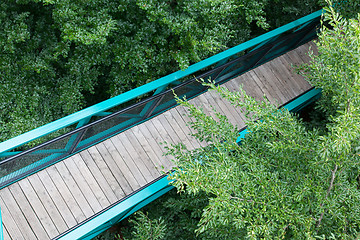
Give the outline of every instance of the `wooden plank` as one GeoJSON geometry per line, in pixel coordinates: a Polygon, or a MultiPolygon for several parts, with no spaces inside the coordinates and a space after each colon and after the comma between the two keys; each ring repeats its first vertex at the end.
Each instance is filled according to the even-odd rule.
{"type": "MultiPolygon", "coordinates": [[[[134,191],[130,184],[128,179],[124,176],[125,171],[119,168],[118,164],[115,162],[114,157],[116,153],[118,155],[116,155],[118,159],[121,159],[121,157],[115,148],[115,147],[111,148],[112,150],[116,150],[111,153],[108,150],[104,143],[99,143],[96,147],[104,160],[107,164],[110,170],[113,174],[113,175],[118,182],[119,183],[118,187],[119,186],[118,190],[122,197],[121,198],[128,194],[129,194],[134,191]]],[[[110,143],[107,143],[108,146],[111,147],[110,143]]]]}
{"type": "Polygon", "coordinates": [[[33,188],[28,179],[24,179],[18,182],[21,189],[24,194],[25,195],[27,200],[38,217],[40,221],[41,224],[47,233],[50,238],[52,238],[60,234],[51,218],[33,188]]]}
{"type": "Polygon", "coordinates": [[[121,141],[117,136],[115,136],[110,139],[113,144],[126,164],[130,170],[134,178],[138,183],[140,187],[143,186],[148,183],[144,176],[141,172],[139,167],[138,166],[133,160],[132,158],[126,150],[125,147],[121,141]]]}
{"type": "MultiPolygon", "coordinates": [[[[171,136],[156,117],[148,121],[146,126],[152,133],[155,138],[160,145],[162,150],[163,150],[163,153],[166,153],[168,151],[164,148],[170,146],[170,144],[174,144],[179,141],[178,137],[175,138],[175,136],[171,136]]],[[[170,156],[166,156],[169,160],[173,157],[170,156]]]]}
{"type": "Polygon", "coordinates": [[[155,157],[150,154],[153,153],[148,149],[150,148],[144,149],[140,143],[146,141],[142,138],[143,139],[137,139],[133,131],[134,127],[124,132],[126,137],[129,141],[130,144],[131,142],[131,147],[133,147],[139,157],[138,159],[142,159],[141,160],[149,171],[154,180],[155,179],[161,175],[159,171],[153,161],[152,162],[151,158],[155,157]],[[146,150],[149,150],[149,152],[146,152],[146,150]]]}
{"type": "Polygon", "coordinates": [[[77,224],[77,222],[75,218],[64,200],[62,196],[51,179],[47,172],[48,171],[41,171],[36,174],[39,178],[47,191],[49,195],[59,210],[60,213],[65,222],[69,228],[77,224]]]}
{"type": "Polygon", "coordinates": [[[58,190],[61,194],[67,205],[78,223],[86,219],[88,217],[86,216],[91,216],[92,211],[86,215],[85,214],[81,208],[79,203],[77,203],[71,192],[68,188],[64,181],[55,167],[56,166],[50,166],[52,167],[48,167],[45,171],[47,171],[50,177],[58,190]]]}
{"type": "Polygon", "coordinates": [[[110,203],[106,196],[102,190],[98,183],[88,168],[82,158],[79,154],[77,154],[72,156],[72,158],[74,162],[77,166],[80,171],[79,171],[91,189],[102,208],[103,209],[110,205],[110,203]]]}
{"type": "MultiPolygon", "coordinates": [[[[234,109],[238,114],[239,118],[240,116],[238,127],[241,128],[245,126],[246,118],[246,117],[243,111],[245,109],[243,109],[239,107],[234,107],[234,109]]],[[[227,85],[225,86],[229,91],[234,92],[238,92],[239,90],[239,86],[235,83],[231,81],[225,84],[227,85]]]]}
{"type": "Polygon", "coordinates": [[[210,106],[216,109],[216,113],[215,111],[214,114],[219,113],[219,114],[228,116],[228,121],[234,125],[235,123],[236,125],[236,120],[234,116],[232,116],[232,115],[224,105],[222,102],[218,102],[218,100],[215,100],[211,93],[210,94],[211,90],[207,92],[199,96],[198,95],[198,100],[205,106],[210,106]]]}
{"type": "Polygon", "coordinates": [[[296,96],[297,96],[305,91],[310,87],[312,87],[308,83],[304,78],[304,77],[296,73],[296,71],[295,67],[292,66],[292,63],[287,60],[286,56],[284,56],[280,58],[279,59],[282,64],[280,69],[273,69],[279,73],[282,69],[289,72],[290,79],[291,79],[294,85],[296,92],[296,96]]]}
{"type": "Polygon", "coordinates": [[[270,94],[276,96],[276,100],[278,101],[279,105],[284,103],[285,102],[286,102],[289,97],[285,96],[284,92],[282,91],[281,84],[277,79],[277,78],[274,77],[270,79],[267,75],[267,70],[263,68],[265,67],[262,65],[255,69],[254,73],[260,80],[263,84],[269,86],[269,89],[271,89],[270,94]]]}
{"type": "MultiPolygon", "coordinates": [[[[245,91],[247,95],[253,95],[252,93],[247,91],[246,89],[241,86],[243,85],[242,82],[243,80],[240,76],[230,81],[223,85],[229,91],[235,93],[239,93],[240,89],[240,88],[244,90],[245,91]]],[[[240,106],[236,107],[229,103],[229,106],[233,106],[232,107],[237,113],[237,119],[240,119],[240,122],[245,122],[246,117],[245,116],[243,112],[243,108],[239,107],[240,106]]],[[[240,101],[242,101],[242,97],[241,96],[240,101]]]]}
{"type": "MultiPolygon", "coordinates": [[[[159,157],[154,151],[147,140],[147,138],[143,135],[138,126],[136,126],[128,130],[127,135],[129,139],[134,145],[135,149],[140,149],[139,151],[140,155],[142,154],[144,155],[144,159],[147,159],[147,166],[153,166],[152,171],[153,171],[157,174],[161,175],[161,167],[162,163],[158,159],[159,157]]],[[[155,140],[151,139],[150,142],[155,140]]]]}
{"type": "Polygon", "coordinates": [[[295,65],[299,65],[304,63],[303,59],[299,56],[296,50],[296,49],[294,50],[289,52],[284,55],[284,57],[289,59],[289,62],[291,62],[291,64],[295,65]]]}
{"type": "MultiPolygon", "coordinates": [[[[215,101],[210,93],[211,90],[208,91],[198,96],[196,99],[197,100],[200,102],[200,106],[201,106],[209,112],[214,112],[212,113],[216,114],[216,112],[221,114],[224,115],[225,113],[224,109],[222,109],[216,101],[215,101]]],[[[216,118],[218,119],[217,116],[216,118]]]]}
{"type": "MultiPolygon", "coordinates": [[[[59,162],[54,166],[55,168],[53,171],[55,176],[60,179],[60,176],[66,186],[69,190],[70,193],[74,199],[76,203],[68,203],[71,204],[78,205],[81,209],[81,211],[86,218],[90,217],[91,216],[95,213],[88,202],[85,195],[87,193],[83,193],[73,178],[70,172],[67,168],[65,164],[63,162],[59,162]]],[[[80,222],[82,218],[81,217],[78,221],[80,220],[80,222]]],[[[65,186],[61,186],[62,189],[65,186]]],[[[66,194],[69,195],[69,193],[66,194]]]]}
{"type": "Polygon", "coordinates": [[[219,121],[219,120],[215,114],[214,110],[214,106],[211,106],[211,108],[208,104],[204,104],[198,97],[193,99],[192,99],[188,102],[193,105],[197,108],[199,109],[208,116],[212,117],[215,121],[219,121]]]}
{"type": "Polygon", "coordinates": [[[251,77],[251,76],[247,74],[244,74],[235,79],[237,80],[238,78],[242,79],[242,82],[244,86],[244,89],[248,95],[254,98],[258,101],[263,101],[264,92],[259,87],[256,83],[251,77]]]}
{"type": "MultiPolygon", "coordinates": [[[[255,119],[252,119],[253,114],[251,112],[250,114],[246,116],[246,109],[244,108],[241,109],[240,107],[233,107],[234,110],[236,110],[241,118],[239,118],[238,123],[238,128],[239,130],[245,127],[248,121],[252,121],[255,119]]],[[[253,90],[256,88],[258,88],[257,84],[250,79],[248,80],[250,84],[246,84],[248,86],[246,87],[245,87],[245,83],[243,89],[246,93],[248,96],[253,97],[256,101],[260,101],[260,99],[263,101],[260,96],[263,95],[263,92],[257,93],[253,90]],[[258,96],[258,99],[254,98],[255,94],[259,95],[258,96]],[[248,87],[249,85],[253,85],[249,88],[248,87]],[[251,91],[249,90],[250,88],[251,90],[251,91]]],[[[229,87],[232,85],[228,85],[229,87]]]]}
{"type": "Polygon", "coordinates": [[[45,208],[49,214],[52,220],[60,233],[65,232],[68,228],[68,227],[65,222],[56,206],[50,197],[41,181],[37,175],[38,174],[34,174],[27,177],[34,190],[37,194],[40,200],[45,208]]]}
{"type": "Polygon", "coordinates": [[[110,186],[110,187],[114,193],[117,197],[119,200],[123,195],[123,191],[121,187],[122,182],[121,184],[116,177],[115,177],[105,161],[102,156],[98,150],[95,146],[92,147],[86,150],[92,158],[94,162],[99,169],[101,173],[104,177],[110,186]]]}
{"type": "MultiPolygon", "coordinates": [[[[146,182],[146,184],[150,182],[154,179],[154,177],[151,173],[143,160],[138,153],[138,150],[135,149],[131,142],[124,133],[116,135],[116,136],[123,145],[125,150],[136,165],[141,173],[141,175],[145,178],[146,182]]],[[[134,176],[137,178],[137,177],[141,177],[139,174],[138,176],[134,176]]]]}
{"type": "Polygon", "coordinates": [[[163,126],[169,128],[168,130],[167,128],[168,133],[171,134],[177,135],[182,143],[187,146],[189,150],[195,149],[194,145],[191,142],[187,137],[187,133],[184,132],[183,129],[181,129],[176,120],[170,113],[169,111],[166,112],[161,115],[165,118],[161,119],[160,117],[160,121],[162,121],[163,126]]]}
{"type": "Polygon", "coordinates": [[[151,146],[155,153],[157,154],[160,164],[164,166],[165,171],[166,171],[170,170],[173,165],[170,161],[169,156],[165,156],[164,154],[166,151],[162,144],[164,141],[159,134],[151,122],[147,121],[146,124],[142,124],[138,125],[138,127],[140,131],[147,141],[151,146]]]}
{"type": "MultiPolygon", "coordinates": [[[[302,59],[299,58],[295,51],[294,54],[288,54],[284,55],[284,59],[288,61],[289,65],[290,64],[290,62],[294,70],[296,66],[297,66],[302,63],[304,63],[302,59]]],[[[298,80],[297,79],[297,83],[301,88],[302,90],[306,90],[310,88],[311,88],[311,86],[304,78],[299,75],[295,73],[295,70],[293,72],[293,74],[298,80]]]]}
{"type": "Polygon", "coordinates": [[[278,97],[276,92],[274,92],[271,86],[265,82],[261,82],[263,81],[256,75],[254,71],[249,71],[249,72],[245,74],[248,75],[254,82],[263,92],[265,96],[269,101],[270,103],[275,105],[279,105],[279,97],[278,97]]]}
{"type": "Polygon", "coordinates": [[[275,59],[274,58],[275,61],[270,63],[271,69],[271,70],[278,79],[285,79],[286,84],[287,84],[286,88],[290,90],[295,95],[292,97],[299,95],[299,91],[303,92],[301,88],[299,83],[302,79],[302,77],[294,74],[294,70],[291,66],[291,64],[283,57],[285,56],[282,56],[275,59]]]}
{"type": "MultiPolygon", "coordinates": [[[[159,134],[165,141],[165,142],[163,145],[170,147],[171,143],[173,145],[175,145],[181,142],[181,141],[177,135],[175,134],[170,134],[174,131],[170,131],[172,130],[167,128],[169,127],[164,127],[160,121],[159,120],[159,116],[155,118],[154,118],[151,120],[150,120],[155,128],[159,134]],[[168,132],[169,131],[171,132],[168,132]]],[[[173,159],[173,156],[169,155],[169,158],[172,159],[173,159]]],[[[171,164],[172,163],[174,162],[171,160],[171,164]]],[[[166,119],[165,120],[166,122],[166,119]]]]}
{"type": "Polygon", "coordinates": [[[279,84],[278,86],[282,93],[285,93],[286,99],[288,101],[294,98],[297,94],[296,95],[297,90],[295,89],[299,88],[294,84],[294,80],[292,77],[290,72],[284,69],[281,68],[282,62],[280,62],[279,58],[276,58],[264,67],[266,70],[269,76],[274,79],[274,83],[277,80],[279,84]],[[276,68],[282,70],[278,70],[280,71],[274,70],[274,66],[276,65],[280,65],[276,68]]]}
{"type": "Polygon", "coordinates": [[[303,45],[309,45],[309,47],[313,52],[316,56],[317,55],[319,54],[317,45],[316,44],[317,40],[312,40],[314,41],[311,41],[303,45]]]}
{"type": "Polygon", "coordinates": [[[226,99],[222,98],[217,92],[211,90],[207,93],[213,98],[209,98],[207,99],[210,105],[211,104],[217,104],[223,111],[225,116],[227,116],[230,123],[231,123],[236,127],[239,129],[240,123],[244,121],[242,121],[242,116],[236,111],[234,106],[230,104],[230,102],[226,99]]]}
{"type": "Polygon", "coordinates": [[[192,135],[193,128],[192,130],[191,127],[190,127],[179,113],[177,110],[178,107],[181,107],[179,106],[170,110],[169,110],[171,114],[177,122],[181,129],[184,129],[184,133],[185,131],[187,133],[187,137],[192,144],[193,144],[194,148],[200,148],[201,146],[200,142],[193,136],[192,135]]]}
{"type": "MultiPolygon", "coordinates": [[[[293,98],[294,94],[293,95],[293,90],[287,87],[288,83],[288,79],[289,77],[285,74],[289,72],[285,72],[281,73],[280,77],[278,78],[274,73],[270,64],[270,62],[268,62],[260,67],[259,70],[261,73],[262,71],[264,78],[265,76],[269,83],[270,82],[278,89],[279,89],[278,95],[280,94],[284,97],[285,101],[283,101],[283,103],[287,102],[293,98]]],[[[273,59],[273,61],[277,61],[277,59],[273,59]]]]}
{"type": "Polygon", "coordinates": [[[12,218],[16,223],[25,239],[36,239],[36,236],[33,230],[30,226],[26,218],[22,212],[22,211],[15,200],[10,191],[8,187],[3,189],[0,192],[0,196],[2,199],[2,203],[4,203],[0,206],[6,206],[10,213],[12,217],[12,218]]]}
{"type": "MultiPolygon", "coordinates": [[[[190,122],[194,122],[195,120],[189,116],[189,111],[183,106],[180,105],[175,108],[178,112],[179,114],[187,124],[188,125],[190,130],[191,130],[192,134],[195,134],[197,131],[191,127],[190,122]]],[[[208,145],[205,141],[199,142],[201,141],[197,141],[200,143],[201,147],[204,147],[208,145]]]]}
{"type": "Polygon", "coordinates": [[[77,184],[82,191],[84,195],[92,209],[95,213],[100,211],[103,209],[101,205],[90,187],[81,173],[81,171],[76,165],[72,157],[70,157],[63,161],[66,166],[77,184]]]}
{"type": "Polygon", "coordinates": [[[22,234],[22,227],[17,224],[11,215],[11,212],[7,207],[5,203],[0,196],[1,215],[2,214],[3,227],[7,229],[7,231],[11,237],[11,239],[23,239],[27,236],[22,234]]]}
{"type": "Polygon", "coordinates": [[[275,79],[268,80],[266,75],[266,71],[263,66],[258,66],[254,72],[254,73],[260,80],[264,84],[269,86],[272,90],[271,95],[276,95],[276,99],[278,100],[279,104],[284,104],[282,103],[286,102],[289,97],[286,97],[282,91],[279,87],[280,83],[277,82],[279,81],[274,82],[270,80],[274,80],[275,79]]]}
{"type": "Polygon", "coordinates": [[[152,124],[157,133],[162,137],[164,141],[163,144],[164,145],[176,144],[176,143],[180,142],[180,140],[177,135],[175,137],[174,135],[172,136],[169,134],[165,128],[161,123],[158,118],[159,118],[159,116],[157,117],[152,119],[148,121],[148,122],[152,124]]]}
{"type": "Polygon", "coordinates": [[[297,59],[296,55],[285,54],[281,60],[287,68],[291,69],[291,74],[295,80],[295,82],[300,90],[301,92],[301,93],[311,88],[311,85],[306,81],[304,77],[298,74],[297,74],[295,69],[299,64],[299,61],[301,61],[300,63],[304,63],[301,59],[297,59]]]}
{"type": "Polygon", "coordinates": [[[15,200],[20,208],[22,213],[27,220],[28,223],[36,236],[36,239],[49,239],[49,236],[45,230],[38,217],[29,203],[28,200],[22,191],[18,183],[18,182],[7,187],[10,191],[15,200]]]}
{"type": "Polygon", "coordinates": [[[165,167],[164,163],[160,160],[165,157],[163,156],[162,155],[162,150],[159,146],[155,139],[145,126],[145,123],[138,125],[132,129],[133,134],[135,135],[137,139],[142,139],[140,143],[151,159],[156,167],[159,173],[162,174],[162,172],[165,168],[165,167]]]}
{"type": "MultiPolygon", "coordinates": [[[[7,228],[4,226],[3,227],[3,234],[4,240],[9,240],[13,239],[8,232],[7,228]]],[[[21,239],[23,238],[18,238],[21,239]]]]}
{"type": "Polygon", "coordinates": [[[310,58],[308,54],[309,50],[309,47],[311,46],[304,44],[306,45],[303,45],[299,46],[296,50],[296,52],[304,62],[309,62],[310,60],[310,58]]]}
{"type": "MultiPolygon", "coordinates": [[[[109,181],[109,176],[105,175],[101,172],[99,167],[96,164],[92,157],[87,150],[80,153],[80,154],[84,160],[84,161],[89,168],[89,169],[93,174],[96,178],[100,186],[111,203],[113,203],[117,201],[122,198],[125,194],[123,189],[122,189],[120,184],[111,173],[110,176],[112,180],[109,181]]],[[[111,141],[107,140],[103,142],[105,146],[112,156],[118,160],[116,161],[122,161],[122,157],[118,158],[115,154],[112,149],[108,150],[110,145],[116,150],[111,141]]],[[[126,177],[130,183],[131,177],[126,177]]]]}
{"type": "MultiPolygon", "coordinates": [[[[253,86],[257,84],[255,84],[248,80],[250,78],[245,74],[243,74],[232,80],[232,82],[236,83],[240,88],[241,85],[243,89],[247,94],[247,95],[252,97],[254,98],[259,97],[258,94],[256,94],[253,87],[253,86]]],[[[263,95],[262,93],[261,95],[263,95]]]]}

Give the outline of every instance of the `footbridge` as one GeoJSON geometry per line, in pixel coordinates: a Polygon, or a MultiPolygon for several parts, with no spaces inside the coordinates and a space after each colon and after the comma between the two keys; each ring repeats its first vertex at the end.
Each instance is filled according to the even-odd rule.
{"type": "Polygon", "coordinates": [[[310,61],[307,53],[310,47],[316,52],[316,46],[312,41],[316,36],[320,21],[321,11],[319,11],[220,53],[193,65],[186,69],[169,75],[48,124],[4,142],[0,143],[0,175],[1,239],[90,239],[165,193],[172,188],[167,179],[167,174],[174,166],[170,156],[163,156],[166,151],[162,142],[185,144],[190,150],[207,145],[191,137],[192,130],[187,125],[190,119],[185,108],[177,105],[174,99],[173,91],[180,97],[186,96],[195,106],[203,108],[207,114],[212,115],[212,106],[228,117],[231,123],[238,127],[240,136],[245,135],[244,117],[240,111],[221,98],[218,94],[208,90],[197,79],[210,79],[232,91],[237,91],[240,85],[252,96],[260,100],[265,93],[270,102],[294,111],[298,110],[319,96],[319,90],[315,90],[300,76],[294,73],[292,65],[310,61]]]}

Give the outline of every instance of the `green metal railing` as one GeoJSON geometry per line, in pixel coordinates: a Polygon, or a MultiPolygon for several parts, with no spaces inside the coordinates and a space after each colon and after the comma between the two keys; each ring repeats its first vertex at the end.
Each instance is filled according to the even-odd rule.
{"type": "Polygon", "coordinates": [[[314,38],[322,11],[318,11],[265,34],[192,65],[188,69],[176,72],[110,99],[38,128],[6,141],[0,144],[0,188],[8,185],[61,160],[133,126],[147,120],[176,105],[172,90],[180,97],[185,96],[189,99],[208,90],[195,79],[201,78],[211,79],[220,84],[227,81],[292,49],[314,38]],[[30,144],[37,141],[41,138],[49,138],[58,131],[62,131],[73,128],[74,130],[52,139],[31,149],[23,150],[30,144]],[[129,107],[120,109],[126,104],[133,100],[148,95],[152,96],[129,107]]]}
{"type": "Polygon", "coordinates": [[[2,220],[1,207],[0,209],[0,240],[4,240],[3,227],[2,220]]]}
{"type": "MultiPolygon", "coordinates": [[[[281,30],[277,29],[269,33],[265,36],[260,36],[257,41],[252,40],[252,45],[248,42],[238,46],[241,51],[236,51],[232,52],[231,56],[226,56],[228,62],[201,75],[202,77],[215,79],[219,83],[224,82],[246,71],[271,59],[276,56],[304,43],[314,37],[316,28],[321,12],[317,12],[299,20],[295,23],[284,26],[281,30]],[[247,50],[247,54],[237,58],[236,53],[247,50]]],[[[57,237],[56,239],[90,239],[112,226],[114,224],[121,221],[134,212],[159,197],[173,188],[164,175],[125,198],[117,202],[90,218],[57,237]]],[[[321,91],[316,89],[312,89],[283,106],[294,113],[319,97],[321,91]]],[[[155,111],[156,114],[174,104],[171,90],[163,93],[159,94],[135,106],[143,105],[144,106],[155,99],[161,98],[160,103],[163,99],[168,99],[163,103],[154,104],[152,108],[147,108],[148,112],[155,111]],[[166,106],[156,109],[163,104],[166,106]]],[[[194,96],[205,90],[195,79],[193,79],[174,87],[175,91],[180,96],[179,92],[183,91],[182,95],[194,96]]],[[[243,129],[239,135],[238,142],[247,134],[247,130],[243,129]]],[[[221,62],[223,58],[219,58],[221,62]]]]}
{"type": "MultiPolygon", "coordinates": [[[[174,188],[170,183],[166,175],[163,175],[125,198],[115,203],[88,219],[77,225],[53,239],[54,240],[71,240],[76,239],[89,240],[108,229],[115,224],[118,223],[135,212],[169,191],[174,188]]],[[[313,88],[282,106],[292,112],[296,112],[319,98],[321,91],[313,88]]],[[[237,141],[239,144],[248,132],[246,128],[245,128],[240,131],[237,141]]]]}

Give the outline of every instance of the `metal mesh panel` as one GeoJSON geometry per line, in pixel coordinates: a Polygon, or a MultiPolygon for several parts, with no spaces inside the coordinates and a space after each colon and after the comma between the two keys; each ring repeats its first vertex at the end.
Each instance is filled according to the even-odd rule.
{"type": "Polygon", "coordinates": [[[112,108],[108,112],[120,112],[106,116],[106,114],[92,117],[90,121],[82,128],[75,130],[75,126],[67,127],[23,146],[13,151],[23,151],[30,147],[49,141],[49,142],[26,153],[11,157],[0,159],[0,186],[7,182],[12,181],[26,175],[67,156],[86,147],[96,143],[127,128],[161,112],[175,105],[174,93],[181,98],[185,97],[189,99],[197,95],[207,89],[197,79],[211,80],[217,83],[223,83],[250,69],[267,61],[309,40],[315,36],[317,30],[318,18],[299,27],[277,35],[266,41],[246,50],[223,59],[217,63],[207,67],[200,69],[195,73],[177,80],[171,83],[164,89],[160,88],[150,92],[112,108]],[[167,91],[152,97],[156,90],[157,94],[165,89],[167,91]],[[139,101],[148,96],[148,100],[139,101]],[[55,137],[67,133],[64,137],[55,137]]]}
{"type": "Polygon", "coordinates": [[[161,100],[151,115],[155,115],[177,104],[174,97],[174,93],[181,99],[185,97],[189,99],[200,93],[205,90],[205,88],[199,81],[193,80],[184,85],[182,85],[170,91],[168,91],[163,95],[161,100]]]}
{"type": "Polygon", "coordinates": [[[0,186],[7,182],[11,181],[12,179],[16,179],[29,173],[34,171],[44,164],[48,164],[53,162],[62,157],[62,156],[66,156],[69,149],[68,144],[71,138],[71,135],[49,143],[41,147],[34,148],[33,150],[25,154],[6,159],[0,164],[0,186]]]}

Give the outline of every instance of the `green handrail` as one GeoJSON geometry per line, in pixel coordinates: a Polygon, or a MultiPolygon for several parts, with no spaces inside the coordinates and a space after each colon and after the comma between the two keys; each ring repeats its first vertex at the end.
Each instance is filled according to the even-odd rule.
{"type": "Polygon", "coordinates": [[[183,71],[178,71],[169,75],[75,113],[6,141],[0,144],[0,167],[1,171],[0,180],[0,189],[44,168],[125,130],[131,127],[159,114],[176,105],[171,88],[176,92],[179,97],[185,96],[189,99],[196,96],[206,90],[195,78],[189,79],[194,73],[199,78],[215,80],[217,84],[223,83],[294,48],[314,38],[316,33],[322,11],[321,10],[302,18],[211,57],[193,65],[183,71]],[[48,141],[33,148],[23,151],[11,151],[45,135],[48,141]],[[149,96],[149,92],[154,95],[119,111],[119,106],[141,96],[149,96]],[[55,138],[49,134],[62,129],[69,131],[55,138]],[[93,116],[98,116],[102,119],[91,122],[93,116]],[[76,124],[76,128],[70,131],[67,127],[76,124]],[[110,111],[114,106],[118,108],[114,114],[110,111]]]}
{"type": "MultiPolygon", "coordinates": [[[[71,240],[73,239],[90,240],[115,224],[120,222],[133,213],[174,188],[167,179],[167,175],[163,175],[132,194],[110,206],[91,218],[86,220],[78,225],[56,237],[54,240],[71,240]]],[[[292,112],[297,112],[307,105],[316,100],[320,97],[321,90],[313,88],[303,94],[295,99],[283,105],[283,107],[292,112]]],[[[249,133],[246,128],[239,132],[238,143],[249,133]]]]}
{"type": "Polygon", "coordinates": [[[0,240],[4,240],[3,227],[2,220],[1,207],[0,208],[0,240]]]}
{"type": "MultiPolygon", "coordinates": [[[[105,111],[148,93],[155,91],[155,94],[160,94],[166,89],[168,85],[176,82],[183,78],[217,63],[221,63],[224,69],[231,68],[233,63],[231,58],[242,52],[246,51],[256,54],[259,49],[272,42],[276,45],[277,38],[289,31],[294,30],[295,37],[301,37],[294,29],[298,30],[303,28],[313,21],[321,16],[323,10],[320,10],[293,22],[239,45],[193,65],[183,71],[178,71],[169,75],[105,101],[38,128],[11,139],[4,142],[0,143],[0,157],[12,156],[11,150],[44,136],[77,123],[79,127],[84,126],[92,116],[105,116],[111,114],[105,111]]],[[[60,236],[61,239],[89,239],[107,228],[112,224],[119,221],[171,189],[165,177],[158,179],[144,188],[122,200],[89,220],[60,236]]],[[[295,110],[305,103],[318,96],[319,90],[312,89],[302,96],[286,105],[289,110],[295,110]]],[[[261,62],[270,60],[274,55],[278,54],[277,49],[275,53],[271,54],[261,62]]],[[[2,228],[2,221],[0,223],[0,240],[1,240],[3,235],[2,228]]],[[[240,133],[239,141],[247,132],[246,129],[240,133]]],[[[76,141],[80,134],[76,134],[74,138],[68,141],[76,141]]],[[[290,50],[288,49],[283,50],[280,43],[280,52],[290,50]]],[[[151,111],[146,107],[144,113],[151,111]]],[[[54,151],[53,155],[60,154],[54,151]]],[[[236,73],[242,73],[235,70],[236,73]]],[[[0,221],[1,221],[1,211],[0,213],[0,221]]],[[[265,48],[265,54],[267,53],[265,48]]]]}
{"type": "Polygon", "coordinates": [[[190,75],[198,71],[221,61],[262,43],[272,39],[274,37],[280,35],[285,32],[300,26],[312,20],[321,16],[323,10],[318,11],[297,20],[271,31],[225,51],[190,66],[185,70],[181,70],[139,87],[104,101],[82,110],[60,119],[35,129],[8,140],[0,143],[0,158],[1,154],[9,151],[32,141],[69,126],[88,118],[106,111],[107,110],[127,102],[140,96],[166,86],[171,83],[190,75]]]}

